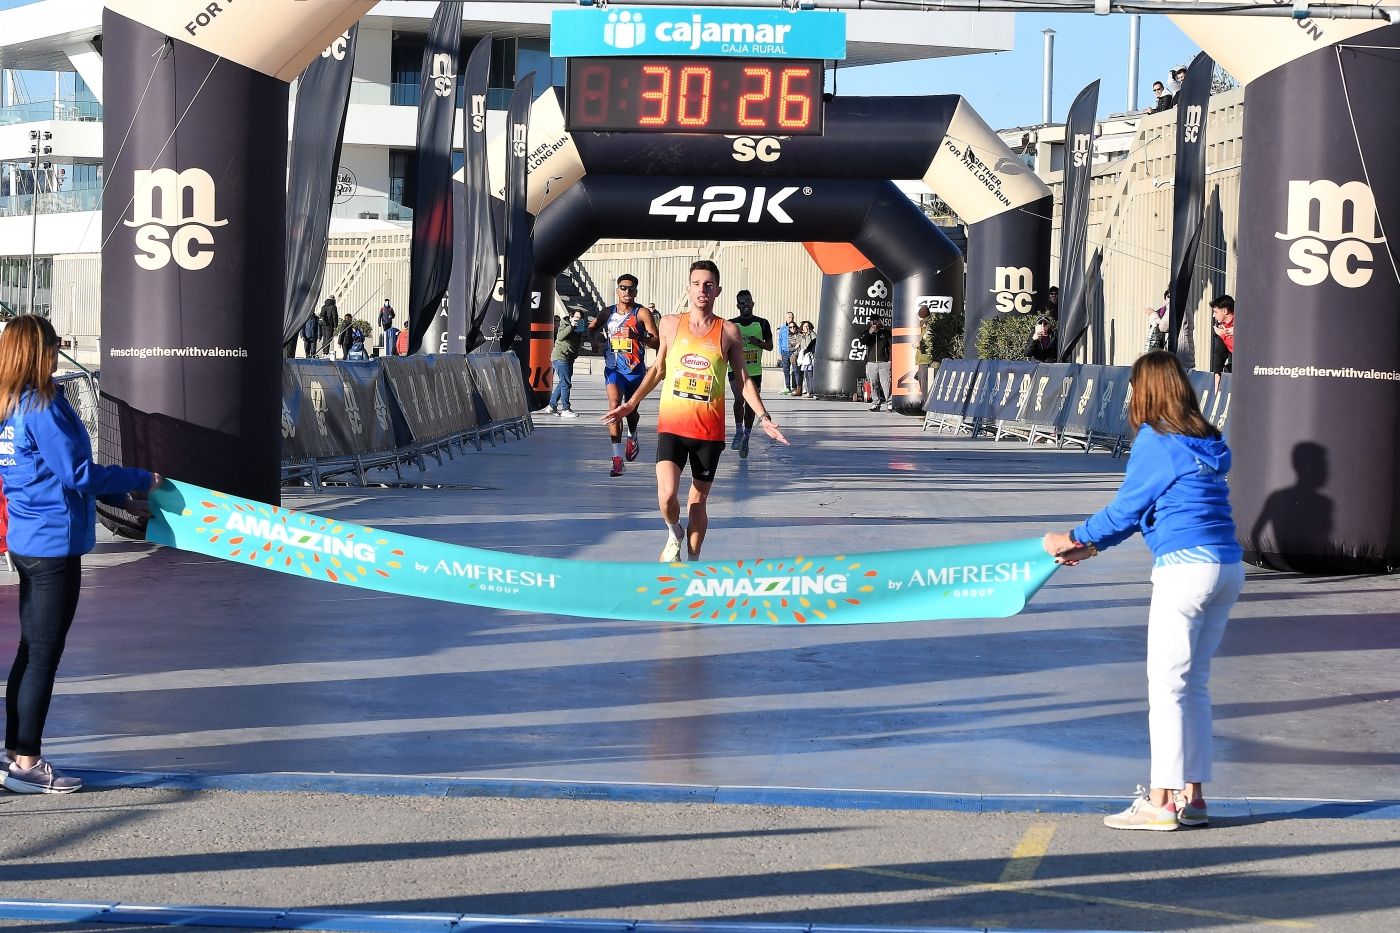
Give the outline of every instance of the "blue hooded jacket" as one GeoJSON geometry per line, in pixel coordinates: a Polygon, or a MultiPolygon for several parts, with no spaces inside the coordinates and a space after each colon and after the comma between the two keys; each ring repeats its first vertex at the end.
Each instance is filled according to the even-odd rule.
{"type": "Polygon", "coordinates": [[[12,552],[27,557],[65,557],[86,554],[95,546],[95,505],[97,497],[110,504],[121,504],[128,493],[149,488],[153,474],[141,469],[94,464],[88,432],[60,387],[52,402],[36,409],[32,390],[25,390],[13,414],[0,425],[0,472],[9,512],[8,546],[12,552]]]}
{"type": "Polygon", "coordinates": [[[1215,549],[1223,562],[1238,562],[1243,556],[1236,539],[1226,478],[1231,462],[1231,453],[1223,439],[1159,433],[1147,425],[1142,425],[1133,444],[1124,480],[1113,501],[1073,530],[1074,540],[1094,544],[1101,549],[1120,543],[1139,530],[1155,557],[1189,548],[1205,547],[1215,549]]]}

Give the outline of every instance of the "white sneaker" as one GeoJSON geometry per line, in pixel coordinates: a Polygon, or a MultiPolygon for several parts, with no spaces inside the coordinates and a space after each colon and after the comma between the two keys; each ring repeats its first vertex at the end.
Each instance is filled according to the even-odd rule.
{"type": "Polygon", "coordinates": [[[680,557],[682,542],[681,538],[677,538],[668,530],[666,543],[660,553],[660,561],[664,563],[673,563],[678,561],[680,557]]]}
{"type": "Polygon", "coordinates": [[[1115,829],[1128,830],[1173,831],[1178,828],[1178,816],[1175,806],[1170,800],[1166,806],[1158,808],[1152,804],[1147,790],[1139,784],[1137,788],[1137,795],[1132,804],[1124,811],[1105,817],[1103,821],[1105,826],[1115,829]]]}
{"type": "Polygon", "coordinates": [[[577,414],[570,409],[564,409],[558,413],[560,418],[569,419],[575,419],[579,417],[577,414]]]}

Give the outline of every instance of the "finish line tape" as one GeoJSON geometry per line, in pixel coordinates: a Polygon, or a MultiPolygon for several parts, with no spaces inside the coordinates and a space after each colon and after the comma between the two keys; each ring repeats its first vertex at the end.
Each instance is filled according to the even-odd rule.
{"type": "Polygon", "coordinates": [[[151,496],[147,540],[192,552],[339,585],[476,606],[555,615],[670,623],[731,624],[847,624],[1004,617],[1018,613],[1058,567],[1036,538],[986,544],[828,556],[685,562],[602,562],[536,557],[449,544],[379,530],[241,498],[168,479],[151,496]]]}

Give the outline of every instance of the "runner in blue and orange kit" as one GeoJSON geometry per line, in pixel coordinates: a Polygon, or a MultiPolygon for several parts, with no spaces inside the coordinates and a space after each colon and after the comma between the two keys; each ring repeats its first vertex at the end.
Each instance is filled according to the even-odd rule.
{"type": "MultiPolygon", "coordinates": [[[[603,310],[590,324],[590,329],[596,334],[601,330],[605,337],[605,381],[609,407],[614,409],[628,400],[636,391],[646,373],[645,348],[660,346],[656,321],[650,309],[636,303],[638,280],[633,274],[623,274],[617,278],[617,303],[603,310]]],[[[634,461],[639,453],[637,434],[640,416],[634,409],[625,421],[626,439],[623,443],[624,422],[611,422],[609,428],[612,449],[610,476],[621,476],[624,471],[624,461],[634,461]]]]}

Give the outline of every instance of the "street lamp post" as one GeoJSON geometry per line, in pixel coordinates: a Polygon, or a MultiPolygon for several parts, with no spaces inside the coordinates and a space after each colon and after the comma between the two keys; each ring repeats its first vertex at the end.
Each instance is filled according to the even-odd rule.
{"type": "MultiPolygon", "coordinates": [[[[37,285],[37,223],[39,188],[38,173],[41,166],[41,157],[51,155],[52,147],[49,143],[53,137],[51,131],[30,130],[29,135],[31,142],[30,148],[31,184],[31,238],[28,293],[28,314],[34,314],[37,285]]],[[[47,168],[49,163],[43,162],[43,167],[47,168]]]]}

